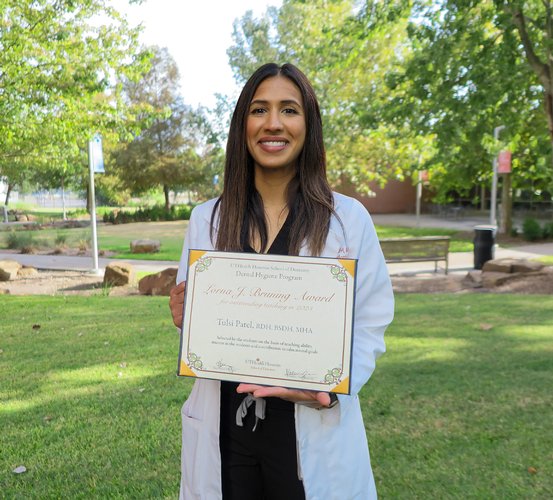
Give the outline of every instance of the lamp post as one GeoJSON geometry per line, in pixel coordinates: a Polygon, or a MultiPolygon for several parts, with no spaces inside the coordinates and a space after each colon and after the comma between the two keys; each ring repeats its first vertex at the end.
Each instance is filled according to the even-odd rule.
{"type": "Polygon", "coordinates": [[[94,181],[94,173],[104,173],[104,166],[102,148],[102,142],[100,137],[97,133],[88,143],[89,175],[90,210],[92,235],[92,248],[93,268],[91,272],[97,275],[101,275],[103,271],[99,270],[98,253],[97,226],[96,217],[95,194],[94,181]]]}
{"type": "Polygon", "coordinates": [[[416,227],[419,227],[420,223],[421,200],[422,196],[422,171],[418,170],[418,178],[416,188],[416,227]]]}
{"type": "MultiPolygon", "coordinates": [[[[497,163],[497,155],[494,155],[493,162],[492,186],[491,193],[490,219],[490,225],[497,226],[496,208],[497,200],[497,186],[498,182],[497,163]]],[[[494,138],[496,141],[499,139],[499,135],[502,130],[506,127],[502,125],[494,128],[494,138]]]]}

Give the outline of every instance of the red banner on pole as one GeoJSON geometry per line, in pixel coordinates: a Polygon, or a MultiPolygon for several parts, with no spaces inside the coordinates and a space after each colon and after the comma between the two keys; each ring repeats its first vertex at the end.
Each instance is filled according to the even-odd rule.
{"type": "Polygon", "coordinates": [[[504,174],[511,173],[511,165],[512,153],[507,150],[500,152],[498,156],[498,166],[497,170],[498,174],[504,174]]]}

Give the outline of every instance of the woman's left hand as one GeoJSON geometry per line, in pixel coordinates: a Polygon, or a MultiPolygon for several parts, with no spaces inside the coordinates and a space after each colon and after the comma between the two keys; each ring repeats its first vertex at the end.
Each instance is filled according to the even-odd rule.
{"type": "Polygon", "coordinates": [[[320,407],[328,407],[331,401],[328,393],[305,390],[283,388],[283,387],[264,386],[253,384],[249,384],[241,383],[237,388],[237,393],[250,393],[255,397],[278,397],[282,399],[296,403],[302,403],[309,406],[320,407]]]}

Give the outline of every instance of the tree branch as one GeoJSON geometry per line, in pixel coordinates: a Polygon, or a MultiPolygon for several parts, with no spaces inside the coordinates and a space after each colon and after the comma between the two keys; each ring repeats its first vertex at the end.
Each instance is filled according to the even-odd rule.
{"type": "Polygon", "coordinates": [[[548,65],[541,61],[541,60],[537,55],[529,36],[524,15],[520,7],[515,7],[510,4],[507,4],[514,24],[519,34],[528,61],[531,67],[537,75],[541,83],[548,91],[551,87],[551,76],[548,65]]]}

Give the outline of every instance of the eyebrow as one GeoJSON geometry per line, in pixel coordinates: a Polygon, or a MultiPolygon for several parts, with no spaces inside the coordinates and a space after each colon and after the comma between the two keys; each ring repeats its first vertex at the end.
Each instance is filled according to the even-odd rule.
{"type": "MultiPolygon", "coordinates": [[[[279,102],[279,104],[284,105],[295,105],[301,107],[302,107],[300,103],[298,101],[291,99],[287,100],[284,100],[279,102]]],[[[250,103],[250,106],[254,104],[269,104],[269,101],[265,100],[258,99],[254,100],[250,103]]]]}

